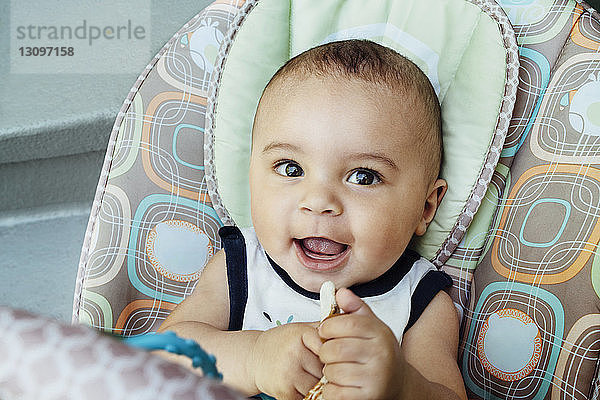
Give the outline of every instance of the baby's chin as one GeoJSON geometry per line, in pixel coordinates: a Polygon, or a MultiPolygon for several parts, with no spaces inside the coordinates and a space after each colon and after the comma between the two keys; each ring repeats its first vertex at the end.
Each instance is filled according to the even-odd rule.
{"type": "Polygon", "coordinates": [[[299,276],[295,276],[288,271],[288,273],[294,282],[303,289],[310,292],[319,293],[321,287],[324,282],[329,281],[333,282],[336,288],[347,287],[353,286],[351,283],[334,273],[317,273],[313,272],[309,273],[303,272],[299,276]]]}
{"type": "Polygon", "coordinates": [[[293,275],[295,274],[290,274],[290,276],[295,283],[300,287],[305,290],[310,292],[319,293],[321,285],[326,281],[331,280],[324,277],[322,278],[310,278],[306,276],[299,277],[293,275]]]}

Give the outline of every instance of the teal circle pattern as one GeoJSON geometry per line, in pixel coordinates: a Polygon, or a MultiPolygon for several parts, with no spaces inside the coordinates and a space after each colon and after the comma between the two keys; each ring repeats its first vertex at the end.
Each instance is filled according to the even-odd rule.
{"type": "Polygon", "coordinates": [[[484,288],[476,305],[472,316],[473,320],[470,325],[462,363],[464,381],[467,388],[481,398],[493,400],[502,400],[511,396],[533,400],[540,400],[544,399],[551,385],[562,343],[564,331],[564,309],[559,299],[553,294],[541,288],[516,282],[493,282],[484,288]],[[537,325],[542,337],[542,361],[530,374],[519,381],[507,382],[497,379],[484,369],[477,351],[477,342],[479,333],[483,324],[487,318],[497,311],[506,308],[518,309],[531,316],[537,325]],[[551,311],[551,315],[540,314],[544,308],[551,311]]]}
{"type": "Polygon", "coordinates": [[[165,220],[167,215],[180,219],[183,214],[188,219],[192,219],[208,236],[214,244],[218,239],[217,231],[223,224],[213,208],[197,201],[166,194],[154,194],[146,197],[141,201],[133,219],[129,241],[129,246],[127,256],[127,268],[129,280],[135,289],[151,298],[158,299],[178,304],[191,292],[193,283],[187,289],[161,280],[166,278],[153,275],[145,279],[138,265],[149,265],[145,260],[146,255],[137,249],[145,248],[138,243],[144,234],[151,229],[151,225],[165,220]],[[148,219],[148,212],[153,209],[160,209],[161,216],[154,221],[148,219]],[[194,221],[195,217],[199,219],[194,221]]]}

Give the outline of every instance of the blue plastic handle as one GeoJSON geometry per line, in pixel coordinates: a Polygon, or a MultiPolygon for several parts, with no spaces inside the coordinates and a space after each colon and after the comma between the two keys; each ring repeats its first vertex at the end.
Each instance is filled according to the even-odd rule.
{"type": "Polygon", "coordinates": [[[147,350],[164,350],[171,353],[188,356],[192,361],[193,368],[201,367],[204,375],[218,380],[222,380],[222,374],[217,371],[216,364],[216,360],[214,356],[205,352],[194,340],[181,338],[171,331],[161,333],[152,333],[124,338],[123,341],[130,346],[147,350]]]}

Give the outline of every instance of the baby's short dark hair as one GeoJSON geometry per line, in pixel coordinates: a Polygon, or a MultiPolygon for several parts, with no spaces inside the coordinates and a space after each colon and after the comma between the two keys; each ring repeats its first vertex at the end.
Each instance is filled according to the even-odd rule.
{"type": "Polygon", "coordinates": [[[314,77],[331,77],[355,80],[371,83],[376,87],[402,97],[402,102],[410,112],[412,126],[416,134],[415,141],[426,160],[426,165],[436,170],[430,172],[437,178],[443,154],[440,105],[435,91],[426,75],[412,62],[392,49],[368,40],[353,39],[328,43],[310,49],[290,59],[276,72],[267,85],[265,92],[272,86],[280,86],[275,83],[293,82],[293,78],[314,77]]]}

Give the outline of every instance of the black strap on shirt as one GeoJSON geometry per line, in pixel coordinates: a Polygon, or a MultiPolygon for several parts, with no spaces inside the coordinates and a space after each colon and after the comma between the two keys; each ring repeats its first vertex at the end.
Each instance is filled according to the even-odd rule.
{"type": "Polygon", "coordinates": [[[411,299],[411,309],[409,319],[404,331],[404,334],[416,322],[433,298],[437,295],[438,292],[452,286],[453,282],[451,277],[443,271],[435,271],[431,270],[425,275],[417,285],[411,299]]]}
{"type": "MultiPolygon", "coordinates": [[[[371,281],[365,283],[353,285],[349,288],[353,293],[362,298],[372,297],[384,294],[393,289],[404,277],[408,273],[415,262],[420,259],[420,255],[412,250],[406,249],[400,258],[384,273],[371,281]]],[[[267,255],[268,260],[274,270],[287,285],[292,289],[305,297],[315,300],[319,300],[320,294],[306,290],[293,281],[286,271],[277,264],[267,255]]]]}
{"type": "MultiPolygon", "coordinates": [[[[244,314],[248,297],[248,278],[245,240],[239,228],[232,226],[225,226],[220,228],[219,232],[226,255],[226,264],[228,281],[230,305],[229,331],[242,330],[244,314]]],[[[429,271],[420,281],[411,297],[411,309],[409,319],[404,332],[411,328],[437,293],[452,285],[452,278],[443,271],[429,271]]],[[[351,287],[355,294],[363,298],[384,293],[394,287],[406,274],[414,262],[418,260],[420,256],[416,253],[407,249],[394,266],[373,281],[351,287]]],[[[280,267],[267,255],[270,264],[287,285],[297,292],[309,298],[318,299],[320,294],[307,291],[295,283],[284,270],[280,267]]]]}
{"type": "Polygon", "coordinates": [[[226,265],[229,291],[230,309],[230,313],[228,331],[234,331],[241,330],[248,296],[248,286],[246,250],[245,240],[239,228],[232,226],[224,226],[218,230],[226,256],[226,265]]]}

